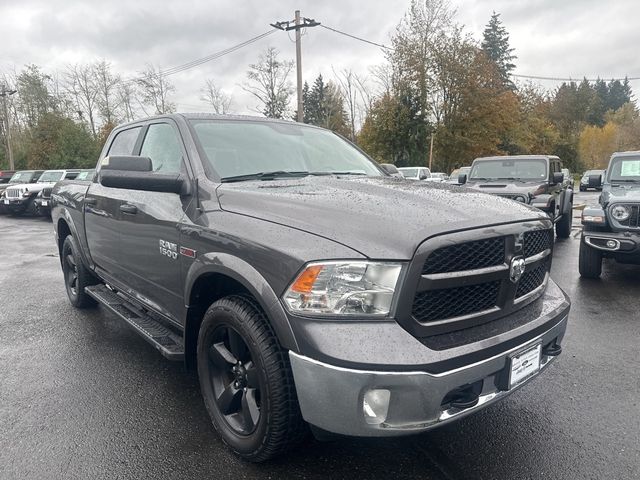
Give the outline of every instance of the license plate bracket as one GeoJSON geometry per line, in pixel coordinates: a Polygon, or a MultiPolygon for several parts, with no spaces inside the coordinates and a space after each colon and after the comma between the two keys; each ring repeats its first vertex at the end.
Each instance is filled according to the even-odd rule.
{"type": "Polygon", "coordinates": [[[508,388],[511,389],[521,384],[540,371],[542,344],[538,343],[528,346],[520,350],[509,355],[507,364],[508,382],[508,388]]]}

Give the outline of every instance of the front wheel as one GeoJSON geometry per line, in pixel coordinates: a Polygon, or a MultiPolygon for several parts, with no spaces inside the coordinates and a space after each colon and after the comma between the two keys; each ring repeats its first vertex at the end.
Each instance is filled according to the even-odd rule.
{"type": "Polygon", "coordinates": [[[215,302],[206,312],[198,335],[197,359],[199,380],[204,401],[214,426],[224,441],[236,454],[249,461],[262,462],[283,453],[300,441],[306,430],[299,407],[287,354],[281,347],[264,314],[253,299],[240,296],[229,296],[215,302]]]}
{"type": "Polygon", "coordinates": [[[80,256],[78,247],[72,235],[68,235],[63,243],[61,260],[65,286],[70,303],[75,307],[81,309],[92,307],[96,305],[95,300],[88,295],[84,289],[87,286],[94,285],[98,282],[91,273],[85,266],[80,256]]]}
{"type": "Polygon", "coordinates": [[[584,239],[580,242],[579,259],[579,272],[582,277],[595,279],[600,277],[602,269],[602,253],[598,250],[585,243],[584,239]]]}

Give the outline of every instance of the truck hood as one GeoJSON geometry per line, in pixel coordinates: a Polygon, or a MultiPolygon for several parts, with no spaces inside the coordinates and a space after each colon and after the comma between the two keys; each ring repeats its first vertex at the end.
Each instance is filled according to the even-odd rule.
{"type": "Polygon", "coordinates": [[[15,189],[26,189],[30,192],[39,192],[43,189],[47,187],[53,187],[56,182],[39,183],[17,184],[9,184],[6,188],[15,189]]]}
{"type": "Polygon", "coordinates": [[[385,177],[305,177],[305,178],[270,181],[255,181],[222,184],[216,189],[222,210],[253,217],[299,229],[343,244],[370,258],[406,260],[412,258],[416,249],[425,239],[443,233],[521,221],[547,219],[546,215],[536,209],[497,197],[450,185],[385,177]]]}

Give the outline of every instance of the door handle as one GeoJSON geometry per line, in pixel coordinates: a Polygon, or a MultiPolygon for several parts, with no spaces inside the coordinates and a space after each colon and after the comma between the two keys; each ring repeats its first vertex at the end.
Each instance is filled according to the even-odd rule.
{"type": "Polygon", "coordinates": [[[121,212],[129,214],[136,214],[138,210],[136,206],[135,205],[127,204],[121,204],[119,208],[121,212]]]}
{"type": "Polygon", "coordinates": [[[95,198],[91,197],[85,197],[84,202],[85,205],[91,206],[95,206],[97,202],[97,201],[95,198]]]}

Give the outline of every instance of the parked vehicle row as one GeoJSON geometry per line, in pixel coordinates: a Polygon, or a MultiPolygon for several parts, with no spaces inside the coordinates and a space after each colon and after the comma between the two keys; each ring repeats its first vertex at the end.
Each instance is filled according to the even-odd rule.
{"type": "Polygon", "coordinates": [[[0,185],[0,208],[2,212],[14,215],[21,215],[26,214],[50,216],[51,191],[56,183],[63,180],[81,179],[90,180],[96,170],[90,169],[60,169],[58,170],[27,170],[15,172],[6,184],[0,185]]]}

